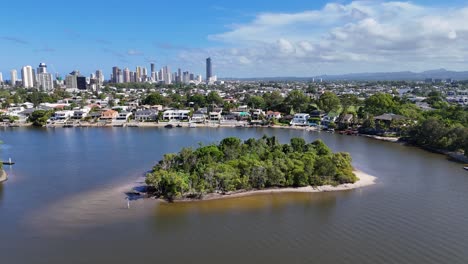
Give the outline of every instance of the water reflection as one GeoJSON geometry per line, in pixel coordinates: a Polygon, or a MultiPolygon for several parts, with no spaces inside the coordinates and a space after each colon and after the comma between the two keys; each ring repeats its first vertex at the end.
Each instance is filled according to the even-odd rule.
{"type": "Polygon", "coordinates": [[[4,183],[0,183],[0,206],[2,203],[4,195],[3,184],[4,183]]]}
{"type": "Polygon", "coordinates": [[[180,228],[193,221],[194,219],[209,216],[233,216],[243,214],[255,213],[266,214],[285,214],[293,208],[294,210],[305,211],[317,210],[322,215],[327,215],[333,212],[336,205],[338,197],[349,195],[351,192],[330,192],[328,193],[281,193],[261,194],[241,197],[192,202],[170,203],[161,202],[155,207],[154,216],[154,223],[156,228],[161,231],[170,228],[180,228]]]}

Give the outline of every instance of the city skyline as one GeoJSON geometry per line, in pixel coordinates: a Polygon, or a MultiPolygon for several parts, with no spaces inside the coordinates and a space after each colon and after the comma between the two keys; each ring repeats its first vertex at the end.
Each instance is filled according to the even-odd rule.
{"type": "Polygon", "coordinates": [[[0,71],[4,76],[13,69],[19,70],[26,65],[32,65],[44,61],[50,66],[50,72],[66,73],[78,68],[87,75],[98,69],[109,69],[116,65],[128,65],[129,69],[144,64],[156,63],[158,68],[168,64],[174,67],[188,69],[201,74],[205,72],[204,60],[209,57],[216,60],[216,71],[220,77],[313,76],[323,74],[336,74],[365,72],[406,71],[421,71],[438,68],[457,70],[467,69],[468,52],[464,46],[468,37],[468,25],[463,22],[468,13],[468,5],[463,1],[445,1],[443,6],[435,1],[392,2],[388,1],[306,1],[293,0],[286,3],[263,3],[259,1],[243,1],[219,5],[216,1],[206,0],[186,4],[179,9],[169,4],[157,4],[143,0],[137,17],[132,13],[125,12],[125,6],[115,5],[93,4],[94,12],[89,12],[90,1],[85,1],[73,10],[84,17],[78,22],[70,22],[64,5],[57,1],[50,1],[51,8],[40,12],[35,12],[42,4],[31,1],[25,7],[21,18],[15,15],[15,6],[6,5],[0,22],[11,27],[6,27],[0,35],[0,71]],[[56,27],[52,22],[57,19],[64,22],[56,27]],[[108,22],[111,18],[117,20],[118,26],[108,22]],[[24,28],[20,33],[16,28],[24,28]],[[119,14],[117,18],[111,16],[119,14]]]}

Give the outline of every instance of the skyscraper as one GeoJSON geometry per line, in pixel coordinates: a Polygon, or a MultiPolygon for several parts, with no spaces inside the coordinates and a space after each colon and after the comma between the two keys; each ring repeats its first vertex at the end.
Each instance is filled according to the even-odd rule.
{"type": "Polygon", "coordinates": [[[33,73],[33,69],[30,65],[23,67],[21,72],[22,74],[22,79],[23,87],[26,88],[30,88],[34,87],[34,80],[33,73]]]}
{"type": "Polygon", "coordinates": [[[1,72],[0,73],[0,84],[4,83],[3,82],[3,76],[1,72]]]}
{"type": "Polygon", "coordinates": [[[96,79],[98,80],[98,84],[101,85],[103,84],[104,80],[104,76],[101,70],[97,70],[96,73],[96,79]]]}
{"type": "Polygon", "coordinates": [[[40,63],[38,68],[37,69],[37,74],[46,73],[47,73],[47,67],[45,63],[40,63]]]}
{"type": "Polygon", "coordinates": [[[212,62],[210,57],[206,59],[206,82],[209,82],[211,77],[212,77],[212,62]]]}
{"type": "Polygon", "coordinates": [[[53,75],[49,73],[43,72],[38,74],[37,73],[37,78],[38,88],[44,91],[49,91],[54,89],[53,82],[53,75]]]}
{"type": "Polygon", "coordinates": [[[155,70],[155,63],[152,63],[150,64],[151,68],[151,76],[153,72],[154,74],[155,70]]]}
{"type": "Polygon", "coordinates": [[[112,69],[112,82],[114,83],[118,83],[118,82],[120,71],[119,67],[115,66],[112,69]]]}
{"type": "Polygon", "coordinates": [[[14,69],[10,71],[10,82],[11,86],[14,86],[12,87],[16,86],[16,82],[18,78],[17,74],[17,70],[14,69]]]}
{"type": "Polygon", "coordinates": [[[124,83],[128,83],[131,82],[130,74],[130,70],[127,68],[125,68],[123,72],[123,81],[124,83]]]}

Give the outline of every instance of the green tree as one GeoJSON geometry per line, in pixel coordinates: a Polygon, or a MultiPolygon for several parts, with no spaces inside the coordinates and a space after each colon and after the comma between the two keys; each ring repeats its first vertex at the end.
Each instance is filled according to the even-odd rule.
{"type": "Polygon", "coordinates": [[[148,105],[165,105],[166,100],[165,99],[161,94],[157,93],[151,93],[143,100],[143,104],[148,105]]]}
{"type": "Polygon", "coordinates": [[[310,101],[309,97],[306,96],[302,91],[298,90],[292,90],[287,96],[284,101],[283,106],[283,112],[289,112],[291,109],[296,112],[302,112],[306,110],[310,101]]]}
{"type": "Polygon", "coordinates": [[[221,105],[223,104],[223,100],[219,95],[217,92],[213,91],[209,93],[206,98],[206,102],[209,104],[221,105]]]}
{"type": "Polygon", "coordinates": [[[324,92],[320,97],[317,103],[318,107],[327,113],[332,112],[330,111],[335,111],[339,110],[340,106],[340,100],[336,94],[331,92],[324,92]]]}
{"type": "Polygon", "coordinates": [[[379,115],[386,113],[394,113],[397,108],[397,104],[395,102],[393,98],[390,94],[381,93],[377,93],[377,94],[371,96],[364,101],[364,105],[365,105],[364,111],[368,113],[376,116],[379,115]]]}
{"type": "Polygon", "coordinates": [[[33,123],[34,126],[44,126],[47,124],[47,120],[50,118],[53,113],[53,111],[39,110],[37,110],[32,113],[29,118],[29,121],[33,123]]]}

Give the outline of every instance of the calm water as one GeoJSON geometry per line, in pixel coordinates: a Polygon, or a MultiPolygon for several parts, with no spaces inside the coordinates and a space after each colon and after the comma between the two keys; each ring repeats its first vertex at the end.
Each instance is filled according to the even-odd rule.
{"type": "Polygon", "coordinates": [[[446,160],[444,156],[429,153],[413,148],[363,138],[299,131],[262,129],[186,129],[84,128],[80,129],[28,129],[0,130],[0,137],[5,143],[0,150],[0,158],[12,157],[18,164],[6,169],[11,179],[0,187],[0,263],[166,263],[340,263],[468,263],[468,173],[462,170],[461,165],[446,160]],[[140,178],[164,153],[177,151],[182,147],[214,142],[228,136],[236,136],[242,138],[259,137],[265,134],[277,136],[284,143],[294,136],[300,136],[310,141],[321,137],[334,151],[346,151],[352,154],[355,167],[378,177],[378,185],[361,189],[336,193],[292,194],[278,194],[185,204],[159,204],[152,200],[133,201],[129,210],[121,193],[142,179],[140,178]]]}

